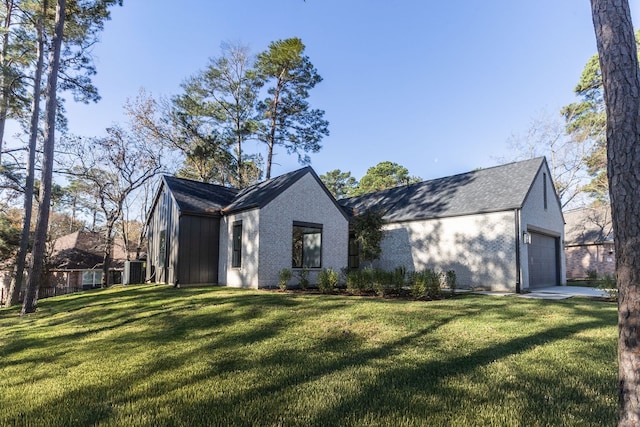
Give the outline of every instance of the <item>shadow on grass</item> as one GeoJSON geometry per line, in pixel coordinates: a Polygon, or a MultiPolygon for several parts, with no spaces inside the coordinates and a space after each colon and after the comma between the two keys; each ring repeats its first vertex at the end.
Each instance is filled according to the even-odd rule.
{"type": "MultiPolygon", "coordinates": [[[[99,423],[150,425],[293,424],[332,425],[385,424],[384,420],[417,424],[426,420],[449,421],[457,408],[473,415],[474,408],[509,396],[519,401],[510,421],[516,424],[555,424],[569,413],[578,425],[610,424],[616,411],[598,402],[587,403],[590,412],[582,413],[576,407],[584,408],[587,397],[581,390],[579,377],[567,385],[523,371],[516,376],[517,381],[503,383],[495,396],[479,394],[478,386],[483,380],[480,368],[615,322],[615,312],[584,303],[515,300],[506,298],[469,297],[435,304],[371,299],[365,302],[367,310],[350,312],[349,319],[366,323],[368,316],[409,331],[397,339],[384,341],[374,346],[347,324],[328,328],[307,339],[309,347],[300,347],[288,333],[302,323],[361,303],[342,297],[308,296],[221,290],[181,290],[159,287],[118,291],[109,301],[97,294],[45,308],[55,317],[49,320],[33,317],[32,322],[42,322],[42,328],[89,324],[90,330],[63,332],[53,336],[20,337],[16,332],[0,348],[0,363],[11,355],[39,348],[50,348],[50,356],[27,356],[11,360],[6,364],[52,362],[64,358],[66,350],[79,352],[92,348],[82,340],[112,331],[118,332],[99,339],[99,343],[133,357],[136,352],[124,350],[144,346],[148,359],[130,372],[115,374],[97,384],[71,387],[59,396],[16,415],[5,416],[0,422],[19,425],[26,421],[56,425],[87,425],[99,423]],[[459,354],[442,352],[442,357],[412,360],[406,356],[427,343],[436,346],[441,339],[437,333],[452,322],[489,314],[502,322],[541,322],[539,316],[552,312],[555,306],[569,313],[567,322],[459,354]],[[321,390],[310,397],[299,397],[300,393],[314,388],[325,379],[351,373],[356,386],[348,392],[332,392],[330,386],[319,386],[321,390]],[[245,373],[255,373],[255,381],[247,386],[213,391],[212,381],[243,380],[245,373]],[[306,412],[300,399],[319,400],[306,412]],[[251,352],[253,345],[267,348],[261,352],[251,352]],[[460,385],[471,380],[474,386],[465,388],[460,385]],[[124,328],[144,324],[143,330],[124,328]],[[572,316],[590,320],[571,321],[572,316]],[[126,407],[138,408],[128,414],[126,407]],[[416,319],[407,324],[408,315],[416,319]]],[[[600,378],[584,386],[607,392],[616,392],[600,378]]]]}

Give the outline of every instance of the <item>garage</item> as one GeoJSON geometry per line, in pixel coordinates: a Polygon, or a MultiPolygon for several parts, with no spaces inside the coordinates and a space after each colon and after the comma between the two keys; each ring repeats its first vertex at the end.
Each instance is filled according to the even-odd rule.
{"type": "Polygon", "coordinates": [[[531,242],[528,246],[528,256],[529,288],[536,288],[548,286],[554,286],[558,284],[558,251],[557,238],[543,234],[534,232],[530,232],[531,242]]]}

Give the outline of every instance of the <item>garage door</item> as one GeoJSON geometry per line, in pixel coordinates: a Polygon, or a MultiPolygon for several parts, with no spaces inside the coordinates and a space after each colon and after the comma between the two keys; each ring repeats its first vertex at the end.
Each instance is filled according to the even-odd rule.
{"type": "Polygon", "coordinates": [[[532,288],[557,285],[557,274],[558,268],[557,264],[558,260],[557,251],[556,238],[538,233],[531,232],[531,242],[528,247],[529,263],[528,261],[529,273],[529,287],[532,288]]]}

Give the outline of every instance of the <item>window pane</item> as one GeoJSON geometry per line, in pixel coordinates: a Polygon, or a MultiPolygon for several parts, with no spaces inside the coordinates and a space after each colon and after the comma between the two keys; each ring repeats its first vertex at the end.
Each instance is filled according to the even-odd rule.
{"type": "Polygon", "coordinates": [[[242,243],[242,224],[233,224],[232,237],[232,268],[241,268],[242,243]]]}
{"type": "Polygon", "coordinates": [[[322,226],[293,225],[292,264],[293,268],[301,268],[305,267],[312,268],[321,268],[322,242],[322,226]]]}

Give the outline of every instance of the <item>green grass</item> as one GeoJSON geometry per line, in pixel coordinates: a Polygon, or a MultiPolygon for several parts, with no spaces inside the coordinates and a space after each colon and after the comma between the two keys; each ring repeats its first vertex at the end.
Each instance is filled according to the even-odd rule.
{"type": "Polygon", "coordinates": [[[616,304],[582,299],[551,301],[468,295],[440,301],[428,302],[208,288],[176,289],[164,286],[136,286],[86,292],[41,301],[36,314],[20,318],[16,309],[0,309],[0,425],[77,426],[96,425],[139,426],[190,425],[359,425],[402,426],[419,425],[540,425],[614,425],[616,421],[616,304]]]}

